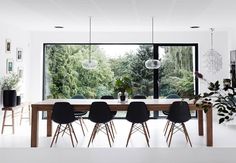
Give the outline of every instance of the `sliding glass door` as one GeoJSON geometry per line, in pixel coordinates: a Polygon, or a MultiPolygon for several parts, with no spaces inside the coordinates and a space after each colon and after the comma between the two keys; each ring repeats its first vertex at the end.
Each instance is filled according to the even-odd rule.
{"type": "MultiPolygon", "coordinates": [[[[159,70],[157,82],[158,84],[158,97],[161,98],[174,98],[172,97],[186,98],[190,97],[198,93],[197,84],[197,79],[195,79],[194,72],[198,70],[197,63],[197,44],[159,44],[156,46],[158,54],[158,57],[161,61],[161,66],[159,70]]],[[[163,116],[162,111],[158,116],[163,116]]],[[[191,115],[196,116],[195,112],[191,115]]]]}

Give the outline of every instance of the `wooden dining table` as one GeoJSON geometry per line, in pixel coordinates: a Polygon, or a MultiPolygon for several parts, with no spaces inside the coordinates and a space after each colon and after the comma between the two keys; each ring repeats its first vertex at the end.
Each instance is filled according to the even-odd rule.
{"type": "MultiPolygon", "coordinates": [[[[162,110],[168,111],[170,106],[174,101],[178,101],[182,99],[130,99],[126,102],[122,102],[122,103],[116,99],[109,100],[101,99],[48,99],[35,103],[31,104],[32,109],[31,120],[31,147],[38,147],[39,127],[39,112],[42,111],[46,111],[47,113],[47,135],[48,137],[52,136],[52,122],[51,117],[53,106],[55,102],[69,102],[73,107],[75,111],[89,111],[92,102],[99,101],[106,101],[109,106],[112,112],[113,111],[126,111],[130,102],[135,101],[143,101],[147,106],[148,110],[153,111],[164,111],[162,110]]],[[[212,113],[212,109],[209,109],[207,113],[205,114],[206,118],[205,123],[206,121],[206,146],[213,146],[213,126],[212,113]]],[[[197,111],[198,125],[198,132],[199,136],[204,136],[203,113],[203,109],[199,107],[198,107],[190,100],[185,100],[189,103],[190,110],[194,110],[197,111]]]]}

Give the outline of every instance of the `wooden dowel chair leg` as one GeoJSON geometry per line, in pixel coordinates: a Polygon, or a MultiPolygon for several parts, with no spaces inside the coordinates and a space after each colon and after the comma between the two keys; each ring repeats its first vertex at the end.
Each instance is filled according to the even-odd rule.
{"type": "Polygon", "coordinates": [[[93,138],[94,134],[94,133],[96,129],[97,124],[96,123],[91,134],[90,139],[88,144],[88,148],[93,138]]]}
{"type": "Polygon", "coordinates": [[[84,128],[83,127],[82,117],[80,117],[79,120],[82,131],[84,136],[85,136],[84,128]]]}
{"type": "Polygon", "coordinates": [[[58,125],[53,137],[50,147],[52,147],[53,144],[57,134],[59,127],[59,125],[58,125]]]}
{"type": "Polygon", "coordinates": [[[111,129],[111,135],[113,138],[114,140],[115,137],[112,124],[112,120],[111,122],[110,120],[109,125],[111,129]]]}
{"type": "Polygon", "coordinates": [[[12,133],[14,134],[15,133],[14,120],[14,110],[12,110],[12,133]]]}
{"type": "Polygon", "coordinates": [[[148,136],[150,139],[150,133],[146,122],[144,122],[144,126],[145,125],[148,136]]]}
{"type": "Polygon", "coordinates": [[[73,127],[71,123],[69,124],[72,130],[72,132],[75,138],[77,144],[78,142],[78,140],[73,127]]]}
{"type": "Polygon", "coordinates": [[[170,127],[166,140],[167,144],[171,133],[171,128],[173,124],[174,123],[169,124],[170,126],[170,127]]]}
{"type": "Polygon", "coordinates": [[[169,119],[166,123],[166,126],[164,130],[164,135],[165,137],[168,130],[170,122],[169,119]]]}
{"type": "Polygon", "coordinates": [[[87,131],[88,131],[88,129],[85,123],[83,118],[81,116],[81,120],[87,131]]]}
{"type": "Polygon", "coordinates": [[[171,132],[170,135],[170,139],[168,145],[168,147],[170,147],[172,139],[174,128],[175,124],[173,123],[172,123],[170,131],[171,132]]]}
{"type": "Polygon", "coordinates": [[[110,129],[111,125],[109,128],[109,124],[107,124],[108,130],[108,132],[113,143],[114,141],[114,136],[113,138],[114,134],[115,133],[111,133],[114,131],[110,131],[113,129],[110,129]]]}
{"type": "Polygon", "coordinates": [[[109,133],[109,128],[108,124],[105,124],[106,132],[109,143],[110,147],[111,147],[110,135],[109,137],[110,134],[109,133]]]}
{"type": "Polygon", "coordinates": [[[114,130],[115,132],[116,133],[117,133],[116,128],[114,124],[114,123],[113,119],[111,122],[114,130]]]}
{"type": "Polygon", "coordinates": [[[93,142],[98,131],[100,126],[99,124],[96,124],[94,129],[95,129],[93,134],[92,141],[93,142]]]}
{"type": "Polygon", "coordinates": [[[72,131],[70,130],[72,130],[69,124],[68,123],[69,134],[71,139],[72,145],[74,148],[74,144],[72,135],[72,131]]]}
{"type": "Polygon", "coordinates": [[[186,127],[184,123],[183,122],[183,126],[185,131],[187,135],[187,137],[189,141],[191,148],[192,146],[192,144],[188,133],[186,127]]]}
{"type": "Polygon", "coordinates": [[[60,133],[61,128],[61,124],[57,126],[59,127],[59,128],[57,133],[55,142],[56,144],[60,133]]]}
{"type": "Polygon", "coordinates": [[[1,134],[3,134],[5,125],[6,117],[7,111],[5,110],[4,112],[2,125],[2,129],[1,134]]]}
{"type": "Polygon", "coordinates": [[[20,126],[22,123],[23,115],[24,111],[23,113],[24,107],[22,107],[21,109],[20,122],[20,126]]]}
{"type": "Polygon", "coordinates": [[[148,136],[146,131],[144,123],[142,123],[142,125],[144,133],[147,143],[148,147],[150,147],[149,142],[148,136]]]}
{"type": "Polygon", "coordinates": [[[135,123],[132,123],[129,134],[127,140],[126,147],[127,147],[131,136],[134,124],[135,123]]]}

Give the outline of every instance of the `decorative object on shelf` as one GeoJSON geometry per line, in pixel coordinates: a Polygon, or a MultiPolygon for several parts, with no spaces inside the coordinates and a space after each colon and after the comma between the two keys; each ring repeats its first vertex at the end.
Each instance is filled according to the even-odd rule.
{"type": "Polygon", "coordinates": [[[236,50],[232,50],[231,52],[230,50],[230,72],[231,76],[232,86],[234,88],[236,88],[236,50]]]}
{"type": "Polygon", "coordinates": [[[98,65],[97,61],[92,59],[91,56],[91,52],[92,54],[91,49],[91,15],[89,18],[89,59],[87,59],[83,61],[82,62],[82,66],[85,70],[86,69],[90,70],[98,68],[97,67],[97,63],[98,65]]]}
{"type": "Polygon", "coordinates": [[[209,82],[205,79],[201,73],[197,72],[195,72],[196,77],[204,81],[209,85],[208,88],[209,92],[205,93],[195,96],[195,99],[197,106],[204,108],[204,111],[207,112],[211,105],[218,110],[218,116],[220,116],[219,123],[227,122],[233,120],[236,115],[236,93],[233,87],[232,87],[228,84],[224,85],[223,88],[220,88],[219,80],[213,83],[214,82],[209,82]]]}
{"type": "Polygon", "coordinates": [[[10,53],[11,51],[11,40],[10,39],[6,39],[6,43],[5,47],[6,45],[5,49],[6,53],[10,53]]]}
{"type": "Polygon", "coordinates": [[[8,74],[13,72],[13,62],[14,64],[13,59],[7,59],[6,62],[6,73],[8,74]]]}
{"type": "Polygon", "coordinates": [[[22,77],[23,79],[23,67],[18,67],[17,70],[17,74],[21,80],[22,77]]]}
{"type": "MultiPolygon", "coordinates": [[[[158,69],[161,65],[160,61],[157,59],[150,58],[150,60],[149,58],[146,62],[145,60],[145,67],[149,69],[158,69]]],[[[152,46],[154,43],[154,19],[152,16],[152,46]]]]}
{"type": "Polygon", "coordinates": [[[214,28],[210,28],[211,34],[211,47],[204,55],[204,56],[206,59],[204,63],[205,63],[205,67],[208,69],[206,70],[212,73],[215,73],[221,70],[222,66],[222,57],[220,53],[218,53],[215,49],[214,51],[213,42],[213,38],[214,28]]]}
{"type": "Polygon", "coordinates": [[[1,88],[3,91],[3,106],[5,107],[9,107],[16,106],[17,102],[16,91],[18,87],[19,79],[18,75],[17,75],[13,73],[9,75],[2,79],[1,84],[1,88]]]}
{"type": "Polygon", "coordinates": [[[23,52],[22,48],[16,48],[16,61],[22,61],[22,56],[23,58],[22,54],[23,56],[23,52]]]}
{"type": "Polygon", "coordinates": [[[119,91],[118,96],[118,100],[121,100],[119,101],[124,102],[128,100],[128,94],[132,94],[132,84],[131,80],[127,77],[122,77],[118,79],[117,79],[115,83],[115,91],[119,91]]]}

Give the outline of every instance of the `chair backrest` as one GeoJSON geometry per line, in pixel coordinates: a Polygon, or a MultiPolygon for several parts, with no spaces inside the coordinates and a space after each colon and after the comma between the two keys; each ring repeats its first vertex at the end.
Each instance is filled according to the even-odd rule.
{"type": "Polygon", "coordinates": [[[179,95],[175,94],[168,94],[170,95],[166,96],[166,99],[177,99],[181,98],[179,95]]]}
{"type": "Polygon", "coordinates": [[[74,111],[73,107],[70,103],[66,102],[56,102],[53,107],[52,114],[52,120],[57,123],[62,124],[67,124],[72,122],[75,121],[74,111]]]}
{"type": "Polygon", "coordinates": [[[102,96],[101,99],[114,99],[114,97],[110,95],[104,95],[106,96],[102,96]]]}
{"type": "Polygon", "coordinates": [[[70,98],[73,99],[84,99],[86,98],[82,95],[78,94],[79,95],[76,95],[70,98]]]}
{"type": "Polygon", "coordinates": [[[137,95],[133,96],[133,99],[146,99],[146,96],[142,95],[137,95]]]}
{"type": "MultiPolygon", "coordinates": [[[[170,95],[166,96],[166,99],[177,99],[182,98],[178,95],[176,94],[168,94],[170,95]]],[[[169,111],[162,111],[164,115],[168,115],[169,113],[169,111]]]]}
{"type": "Polygon", "coordinates": [[[134,123],[141,123],[146,122],[149,118],[149,116],[146,104],[143,102],[131,102],[128,107],[127,113],[126,115],[126,119],[131,122],[134,123]]]}
{"type": "Polygon", "coordinates": [[[108,122],[112,119],[112,115],[109,107],[107,103],[105,102],[93,102],[91,105],[89,114],[88,118],[92,121],[96,123],[104,123],[108,122]]]}
{"type": "Polygon", "coordinates": [[[191,117],[191,116],[188,103],[185,101],[176,101],[172,103],[170,107],[169,112],[167,119],[173,122],[178,123],[182,123],[187,121],[192,118],[191,117]]]}

